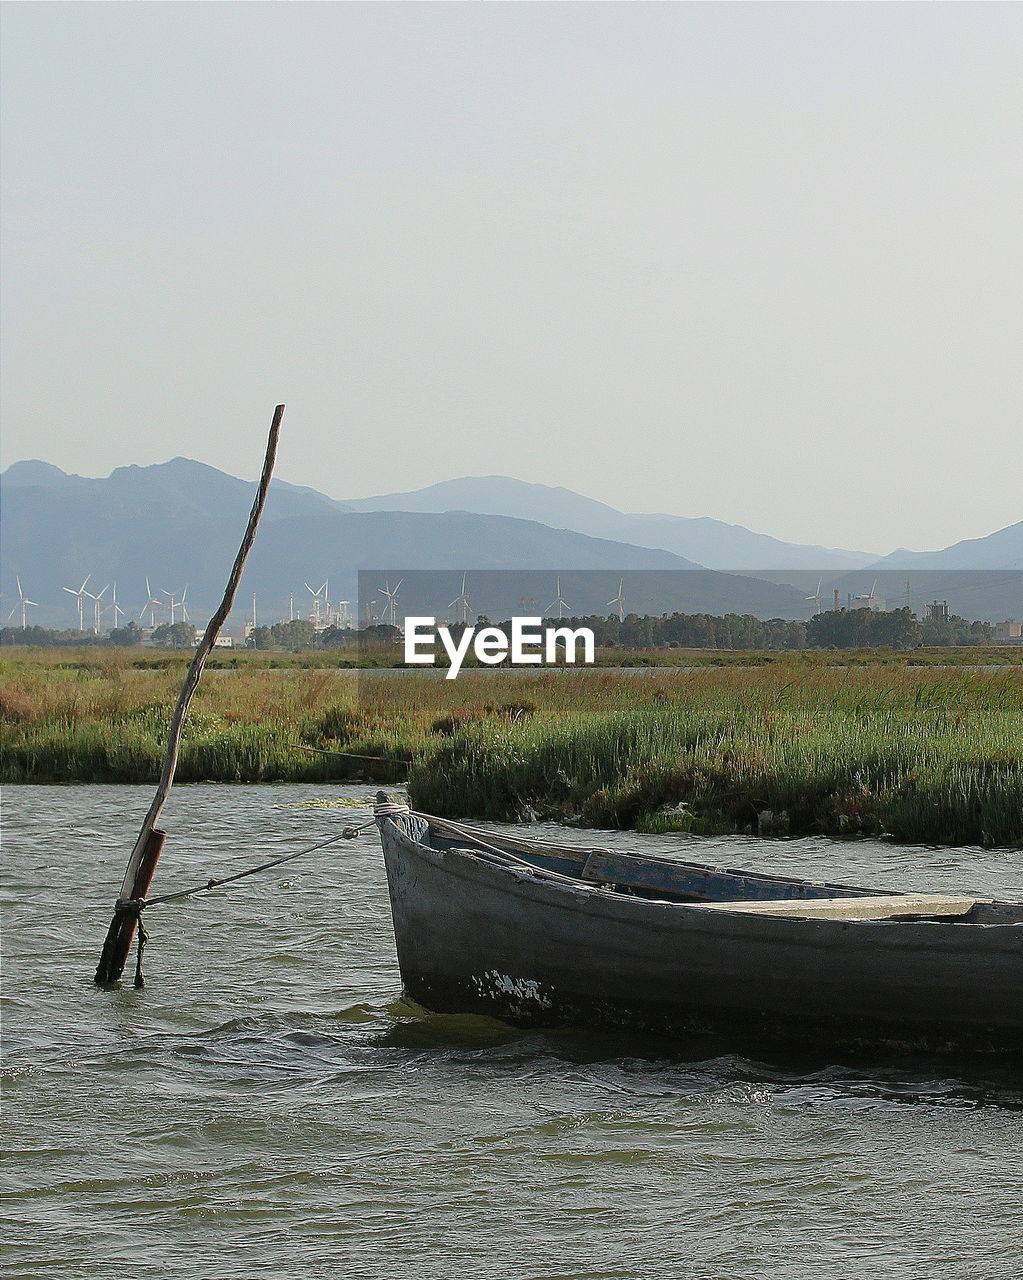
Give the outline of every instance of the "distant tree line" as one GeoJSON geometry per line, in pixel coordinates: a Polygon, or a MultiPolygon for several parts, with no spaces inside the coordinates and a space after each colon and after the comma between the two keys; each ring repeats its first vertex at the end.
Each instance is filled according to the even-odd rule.
{"type": "MultiPolygon", "coordinates": [[[[736,650],[783,650],[815,648],[914,648],[918,646],[966,646],[990,644],[994,637],[993,625],[952,616],[948,620],[918,619],[908,607],[886,613],[866,609],[827,611],[806,621],[778,619],[762,620],[750,615],[675,614],[656,616],[629,614],[625,618],[593,616],[546,620],[548,624],[592,628],[597,646],[636,649],[679,647],[736,650]]],[[[331,627],[319,631],[307,620],[298,619],[252,629],[246,645],[259,650],[284,649],[293,652],[361,646],[379,647],[396,643],[401,636],[397,628],[380,623],[357,631],[331,627]]],[[[0,644],[46,647],[95,646],[129,646],[142,643],[144,632],[133,622],[104,636],[73,630],[51,630],[36,626],[0,628],[0,644]]],[[[195,646],[197,632],[190,622],[160,625],[151,633],[151,642],[164,647],[186,648],[195,646]]],[[[495,624],[510,632],[510,622],[495,624]]],[[[481,615],[478,625],[492,625],[481,615]]]]}
{"type": "MultiPolygon", "coordinates": [[[[965,646],[992,643],[994,626],[953,616],[946,621],[918,620],[908,607],[889,612],[875,612],[868,609],[844,610],[821,613],[807,621],[778,619],[762,620],[751,615],[671,614],[658,617],[631,614],[622,619],[595,615],[560,619],[557,625],[592,628],[597,646],[635,649],[674,647],[737,650],[783,650],[814,648],[864,648],[887,647],[909,649],[919,646],[965,646]]],[[[511,623],[501,623],[501,630],[508,630],[511,623]]]]}
{"type": "Polygon", "coordinates": [[[970,621],[954,615],[945,620],[927,618],[919,620],[907,606],[890,612],[876,612],[866,609],[831,611],[819,614],[807,623],[807,643],[813,647],[889,647],[907,649],[919,646],[967,646],[989,644],[994,640],[994,625],[978,621],[970,621]]]}
{"type": "Polygon", "coordinates": [[[0,631],[0,644],[25,645],[35,647],[69,647],[77,645],[94,645],[98,643],[107,643],[107,638],[74,630],[52,630],[33,625],[25,628],[5,626],[0,631]]]}
{"type": "MultiPolygon", "coordinates": [[[[363,645],[377,646],[396,642],[401,638],[398,629],[384,624],[377,624],[358,631],[331,627],[318,631],[306,619],[253,628],[245,643],[246,647],[260,649],[285,649],[292,652],[363,645]]],[[[31,626],[24,629],[7,626],[0,629],[0,645],[23,645],[37,647],[126,647],[142,644],[148,635],[136,622],[102,635],[75,629],[62,630],[31,626]]],[[[149,642],[161,647],[190,649],[196,645],[199,634],[191,623],[161,624],[148,633],[149,642]]]]}
{"type": "Polygon", "coordinates": [[[658,616],[629,614],[624,618],[593,616],[559,620],[547,619],[546,625],[586,626],[592,629],[597,647],[646,648],[677,647],[735,649],[800,649],[806,646],[806,623],[802,621],[775,619],[765,621],[750,615],[675,614],[658,616]]]}
{"type": "Polygon", "coordinates": [[[285,649],[291,652],[299,652],[317,649],[335,649],[356,646],[395,644],[401,637],[398,628],[387,625],[377,624],[358,630],[333,627],[317,630],[311,621],[297,619],[267,626],[258,626],[252,629],[247,639],[247,646],[258,650],[285,649]]]}
{"type": "MultiPolygon", "coordinates": [[[[74,629],[59,630],[33,626],[22,628],[5,627],[0,630],[0,644],[14,644],[38,647],[128,647],[142,643],[146,634],[136,622],[132,621],[122,628],[117,628],[103,635],[74,629]]],[[[150,636],[151,642],[162,647],[194,647],[196,640],[196,628],[192,623],[179,622],[172,624],[166,623],[154,628],[150,636]]]]}

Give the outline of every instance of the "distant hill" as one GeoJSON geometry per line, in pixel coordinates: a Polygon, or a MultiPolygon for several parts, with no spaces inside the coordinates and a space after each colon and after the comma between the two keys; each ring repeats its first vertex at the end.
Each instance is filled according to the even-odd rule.
{"type": "Polygon", "coordinates": [[[918,610],[931,601],[948,601],[951,610],[961,616],[992,622],[1008,618],[1023,620],[1023,521],[981,538],[964,540],[940,550],[918,553],[900,549],[870,566],[865,572],[846,577],[839,586],[855,594],[869,591],[874,581],[878,582],[878,594],[901,599],[909,581],[918,610]]]}
{"type": "Polygon", "coordinates": [[[901,548],[873,564],[870,568],[879,570],[896,569],[935,570],[978,570],[1023,569],[1023,520],[984,537],[961,541],[941,550],[917,553],[901,548]]]}
{"type": "Polygon", "coordinates": [[[6,488],[21,487],[38,487],[42,488],[65,487],[79,482],[88,483],[81,477],[66,473],[54,465],[38,460],[27,460],[13,463],[3,474],[3,480],[6,488]]]}
{"type": "Polygon", "coordinates": [[[864,552],[787,543],[744,528],[708,518],[628,514],[564,488],[526,483],[506,477],[464,477],[412,492],[345,501],[354,510],[476,511],[518,516],[640,546],[664,548],[710,568],[742,572],[797,589],[810,613],[818,607],[813,598],[819,589],[821,607],[830,608],[837,589],[841,605],[861,606],[877,581],[877,594],[886,598],[891,609],[908,605],[920,612],[931,600],[948,601],[953,613],[990,622],[1023,616],[1023,524],[935,552],[919,553],[901,551],[880,559],[864,552]]]}
{"type": "MultiPolygon", "coordinates": [[[[310,597],[303,584],[330,582],[330,598],[356,600],[359,569],[398,573],[419,568],[438,572],[437,590],[446,595],[454,572],[486,569],[603,571],[569,603],[577,610],[604,604],[617,591],[617,576],[625,571],[644,571],[625,588],[628,608],[644,612],[750,612],[765,617],[805,617],[803,595],[788,585],[708,571],[670,551],[620,542],[524,519],[459,511],[445,513],[355,510],[315,491],[275,480],[259,536],[242,584],[238,619],[250,612],[251,593],[257,593],[260,621],[289,616],[291,592],[299,615],[307,612],[310,597]]],[[[120,604],[137,618],[144,603],[147,576],[154,590],[182,591],[187,583],[191,617],[204,621],[218,602],[256,486],[201,463],[179,458],[151,467],[120,467],[105,479],[81,478],[39,462],[17,463],[1,476],[3,533],[0,563],[4,617],[17,602],[15,574],[39,608],[30,611],[31,621],[46,626],[71,626],[76,602],[61,588],[76,587],[89,574],[91,591],[116,581],[120,604]]],[[[502,613],[501,601],[485,599],[479,582],[473,607],[502,613]]],[[[514,588],[523,596],[547,590],[524,579],[514,588]]]]}
{"type": "MultiPolygon", "coordinates": [[[[50,464],[33,460],[12,464],[1,476],[5,493],[38,488],[68,497],[105,502],[113,510],[128,513],[160,506],[172,509],[181,517],[191,516],[204,517],[226,507],[251,505],[255,485],[222,472],[206,464],[177,456],[168,462],[145,467],[128,466],[115,469],[108,478],[98,479],[69,474],[50,464]]],[[[324,512],[344,509],[344,505],[312,489],[274,479],[264,517],[267,521],[310,513],[313,509],[324,512]]]]}
{"type": "Polygon", "coordinates": [[[464,511],[518,517],[603,538],[672,551],[709,568],[724,570],[825,569],[858,568],[876,559],[871,553],[788,543],[748,529],[709,518],[696,518],[657,514],[628,514],[564,488],[528,483],[502,476],[453,479],[416,491],[362,499],[346,499],[345,506],[356,511],[395,510],[429,512],[464,511]]]}

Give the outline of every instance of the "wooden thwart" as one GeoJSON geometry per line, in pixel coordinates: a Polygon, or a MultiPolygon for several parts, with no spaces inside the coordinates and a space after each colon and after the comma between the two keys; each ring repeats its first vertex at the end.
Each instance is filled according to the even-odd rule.
{"type": "Polygon", "coordinates": [[[745,902],[762,901],[772,903],[783,897],[801,900],[819,897],[867,896],[868,890],[842,886],[785,881],[781,878],[652,857],[642,857],[603,850],[590,851],[581,872],[581,880],[679,897],[686,901],[711,903],[738,900],[745,902]]]}
{"type": "Polygon", "coordinates": [[[733,901],[698,904],[700,909],[797,918],[819,919],[877,920],[911,916],[930,916],[953,917],[966,915],[976,904],[989,900],[972,897],[962,897],[922,893],[908,893],[888,896],[846,897],[795,900],[733,901]]]}

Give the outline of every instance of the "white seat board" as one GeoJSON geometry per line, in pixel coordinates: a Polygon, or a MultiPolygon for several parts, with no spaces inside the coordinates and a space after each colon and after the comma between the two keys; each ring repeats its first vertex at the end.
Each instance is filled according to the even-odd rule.
{"type": "Polygon", "coordinates": [[[701,909],[796,918],[821,919],[876,920],[920,915],[953,917],[966,915],[976,904],[990,900],[981,898],[919,893],[809,899],[746,901],[731,901],[695,904],[701,909]]]}

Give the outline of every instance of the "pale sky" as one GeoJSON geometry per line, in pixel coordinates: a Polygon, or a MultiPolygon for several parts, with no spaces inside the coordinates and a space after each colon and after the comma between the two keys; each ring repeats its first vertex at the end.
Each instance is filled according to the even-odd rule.
{"type": "Polygon", "coordinates": [[[877,550],[934,548],[1023,519],[1020,306],[1023,289],[1023,12],[1018,4],[4,3],[4,464],[35,456],[86,476],[182,454],[254,478],[274,403],[289,404],[277,474],[343,498],[408,489],[465,474],[500,474],[569,487],[627,510],[715,516],[790,540],[877,550]]]}

